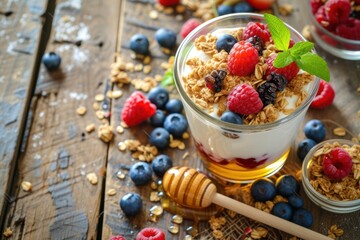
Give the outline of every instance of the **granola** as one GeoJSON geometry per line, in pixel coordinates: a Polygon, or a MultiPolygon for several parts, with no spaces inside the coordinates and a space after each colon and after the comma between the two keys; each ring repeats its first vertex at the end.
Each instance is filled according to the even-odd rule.
{"type": "MultiPolygon", "coordinates": [[[[189,70],[187,74],[182,77],[184,87],[190,98],[194,101],[197,106],[211,114],[215,114],[220,117],[227,108],[227,97],[232,89],[239,84],[246,83],[250,84],[255,88],[266,82],[265,74],[268,67],[265,60],[277,52],[276,46],[268,42],[263,53],[259,58],[259,62],[256,66],[253,74],[249,76],[239,76],[227,74],[223,82],[223,86],[220,92],[215,92],[206,87],[205,77],[213,71],[221,69],[227,71],[227,65],[228,53],[224,51],[217,52],[216,45],[217,36],[210,34],[200,36],[195,40],[194,45],[196,49],[204,54],[207,59],[200,58],[196,56],[191,57],[186,60],[186,65],[189,70]]],[[[308,95],[303,87],[313,80],[313,76],[305,72],[301,72],[293,79],[289,83],[283,92],[277,92],[276,103],[265,106],[258,114],[243,115],[243,123],[249,125],[255,125],[273,122],[283,115],[289,115],[298,107],[304,103],[308,95]],[[296,98],[294,108],[286,99],[290,97],[296,98]]],[[[243,29],[240,28],[229,32],[236,38],[241,39],[243,29]]]]}

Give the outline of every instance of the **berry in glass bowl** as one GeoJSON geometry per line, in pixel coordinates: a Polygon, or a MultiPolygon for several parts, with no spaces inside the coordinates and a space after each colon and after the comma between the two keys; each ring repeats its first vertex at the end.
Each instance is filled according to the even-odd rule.
{"type": "Polygon", "coordinates": [[[350,0],[328,0],[324,1],[320,0],[308,0],[307,9],[310,16],[312,26],[311,27],[311,34],[317,44],[326,51],[340,58],[351,60],[360,60],[360,12],[356,11],[360,5],[358,1],[350,0]]]}

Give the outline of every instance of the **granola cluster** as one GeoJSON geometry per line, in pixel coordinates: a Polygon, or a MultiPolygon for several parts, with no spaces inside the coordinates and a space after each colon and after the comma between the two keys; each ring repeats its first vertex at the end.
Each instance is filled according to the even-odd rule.
{"type": "MultiPolygon", "coordinates": [[[[218,52],[216,48],[216,43],[217,37],[209,33],[201,36],[196,39],[194,44],[196,49],[202,52],[206,55],[207,59],[202,59],[196,56],[186,60],[186,66],[190,69],[186,76],[182,77],[185,89],[192,100],[203,110],[211,114],[214,113],[220,117],[227,108],[227,97],[232,89],[238,84],[247,83],[252,85],[255,89],[265,82],[265,74],[268,67],[265,60],[277,52],[275,45],[268,43],[259,59],[254,72],[251,76],[244,76],[242,77],[234,75],[228,73],[224,79],[221,91],[215,92],[206,87],[205,77],[213,71],[222,69],[228,72],[228,68],[227,64],[228,54],[225,50],[218,52]]],[[[277,92],[277,96],[274,104],[270,104],[265,107],[258,113],[244,116],[243,123],[249,125],[257,125],[272,122],[278,119],[281,114],[289,115],[299,106],[303,103],[308,96],[307,92],[302,88],[313,80],[313,76],[307,73],[303,72],[290,81],[285,90],[281,92],[277,92]],[[288,98],[293,96],[297,97],[295,108],[289,106],[288,98]]],[[[236,30],[230,31],[230,34],[235,37],[238,41],[242,39],[243,27],[236,30]]]]}
{"type": "Polygon", "coordinates": [[[312,163],[309,169],[309,177],[310,183],[316,191],[317,191],[328,198],[333,200],[342,201],[353,200],[360,199],[360,145],[355,144],[352,146],[346,145],[342,145],[337,142],[332,143],[326,143],[324,146],[314,153],[314,155],[312,159],[312,163]],[[352,171],[348,176],[344,178],[340,181],[332,181],[325,175],[323,171],[323,167],[322,163],[325,155],[329,153],[333,149],[337,147],[340,147],[347,151],[351,157],[353,162],[352,171]]]}

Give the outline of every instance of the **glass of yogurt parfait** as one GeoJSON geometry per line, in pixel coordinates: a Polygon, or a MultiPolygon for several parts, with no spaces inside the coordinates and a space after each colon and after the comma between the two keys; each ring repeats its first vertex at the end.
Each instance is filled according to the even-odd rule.
{"type": "MultiPolygon", "coordinates": [[[[270,94],[270,104],[266,102],[266,94],[273,85],[265,87],[259,87],[267,82],[274,81],[281,82],[281,77],[270,74],[269,62],[278,53],[271,40],[263,43],[258,53],[258,62],[251,73],[241,76],[233,74],[228,62],[232,49],[216,49],[216,41],[224,34],[232,35],[238,43],[243,40],[245,28],[249,22],[266,24],[263,15],[248,13],[239,13],[218,17],[204,23],[189,34],[182,42],[176,54],[174,68],[175,84],[181,98],[193,138],[200,157],[204,164],[211,174],[220,179],[232,182],[250,182],[258,178],[270,176],[278,171],[285,163],[301,123],[312,100],[316,95],[320,79],[301,70],[297,72],[295,77],[284,86],[270,94]],[[241,123],[234,123],[234,121],[222,120],[223,112],[229,112],[229,97],[237,86],[244,84],[253,88],[262,98],[263,106],[256,113],[242,114],[236,111],[235,115],[240,117],[241,123]]],[[[290,31],[291,37],[290,45],[305,40],[295,29],[286,25],[290,31]]],[[[244,63],[251,62],[250,58],[246,58],[244,63]]]]}

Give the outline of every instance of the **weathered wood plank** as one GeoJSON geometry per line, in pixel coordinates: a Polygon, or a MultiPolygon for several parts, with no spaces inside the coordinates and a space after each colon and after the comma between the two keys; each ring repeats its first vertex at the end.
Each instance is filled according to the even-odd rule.
{"type": "Polygon", "coordinates": [[[34,73],[40,40],[42,35],[42,27],[43,25],[41,15],[46,11],[47,0],[39,1],[0,1],[0,10],[3,14],[0,17],[0,120],[0,212],[0,227],[3,220],[5,207],[6,202],[11,198],[7,194],[13,178],[13,174],[25,124],[28,106],[35,82],[34,73]]]}
{"type": "Polygon", "coordinates": [[[53,21],[53,29],[46,51],[54,51],[61,55],[62,59],[61,69],[50,73],[42,66],[41,67],[32,107],[33,119],[26,148],[19,161],[18,174],[15,187],[14,200],[10,206],[5,225],[13,230],[13,239],[97,239],[98,227],[101,216],[100,209],[102,198],[104,169],[106,162],[108,145],[97,138],[96,131],[89,134],[84,130],[87,124],[93,123],[98,126],[102,123],[96,116],[92,108],[96,94],[104,93],[105,83],[109,73],[109,66],[113,61],[117,40],[117,33],[120,2],[115,0],[105,1],[98,0],[76,1],[58,1],[55,12],[53,21]],[[32,192],[26,192],[21,189],[20,185],[22,181],[30,181],[33,186],[32,192]],[[95,173],[98,178],[98,184],[92,185],[86,178],[87,173],[95,173]],[[83,116],[79,116],[75,110],[80,106],[87,107],[87,113],[83,116]],[[81,44],[71,44],[80,40],[81,44]]]}

